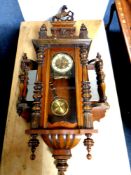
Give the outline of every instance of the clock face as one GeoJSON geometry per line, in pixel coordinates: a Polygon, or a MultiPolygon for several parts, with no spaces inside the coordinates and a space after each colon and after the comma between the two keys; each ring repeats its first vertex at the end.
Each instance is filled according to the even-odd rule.
{"type": "Polygon", "coordinates": [[[52,64],[51,62],[52,69],[58,73],[64,74],[71,70],[71,69],[73,65],[73,61],[70,55],[69,55],[65,53],[59,53],[55,55],[52,59],[52,64]]]}

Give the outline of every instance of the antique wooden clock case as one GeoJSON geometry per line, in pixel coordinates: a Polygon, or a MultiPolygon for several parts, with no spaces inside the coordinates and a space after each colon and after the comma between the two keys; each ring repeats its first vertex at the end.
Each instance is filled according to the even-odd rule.
{"type": "Polygon", "coordinates": [[[64,174],[67,168],[67,161],[71,156],[71,149],[79,143],[80,139],[80,135],[85,135],[84,144],[87,148],[88,153],[86,158],[91,159],[91,147],[93,146],[94,142],[90,135],[97,132],[93,127],[93,121],[99,120],[103,117],[108,105],[106,101],[105,91],[104,74],[102,69],[103,67],[103,63],[100,54],[97,54],[96,58],[89,61],[88,56],[89,51],[92,40],[88,36],[88,32],[87,27],[82,23],[80,29],[79,36],[76,36],[76,29],[75,22],[73,19],[73,12],[67,10],[66,6],[63,6],[61,12],[52,18],[51,24],[52,28],[47,28],[45,24],[42,25],[39,32],[39,38],[32,40],[36,53],[36,62],[29,60],[26,54],[23,55],[21,65],[22,72],[20,75],[20,93],[17,106],[17,110],[20,115],[30,121],[31,128],[25,131],[32,137],[28,143],[31,148],[32,153],[31,155],[31,159],[35,159],[35,150],[39,143],[36,135],[41,135],[44,141],[51,149],[52,154],[56,161],[56,166],[58,169],[59,174],[64,174]],[[34,68],[34,64],[37,71],[34,87],[33,102],[30,104],[26,99],[28,76],[28,71],[34,68]],[[91,101],[91,97],[92,95],[88,73],[90,69],[94,70],[96,73],[96,77],[98,89],[99,99],[98,101],[91,101]]]}

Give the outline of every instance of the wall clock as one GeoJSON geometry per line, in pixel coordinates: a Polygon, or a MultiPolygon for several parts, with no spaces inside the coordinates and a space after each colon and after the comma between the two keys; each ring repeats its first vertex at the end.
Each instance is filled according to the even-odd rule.
{"type": "Polygon", "coordinates": [[[68,11],[66,6],[63,6],[60,13],[53,16],[51,23],[52,28],[49,28],[44,24],[40,27],[39,38],[32,40],[36,53],[36,63],[34,63],[24,55],[22,59],[22,72],[20,75],[20,95],[18,101],[17,110],[22,117],[28,119],[32,127],[25,132],[31,136],[29,143],[32,152],[31,159],[35,159],[35,150],[39,143],[36,135],[41,135],[44,141],[52,150],[52,154],[56,161],[56,166],[60,175],[63,175],[68,166],[67,161],[71,156],[71,149],[79,143],[81,135],[85,135],[84,144],[87,148],[88,153],[86,158],[91,159],[91,147],[93,146],[94,142],[90,135],[97,132],[93,127],[93,121],[99,120],[103,117],[105,112],[108,107],[107,99],[105,93],[105,88],[103,66],[103,62],[99,53],[97,54],[96,58],[89,61],[88,56],[89,51],[92,40],[88,36],[87,27],[83,24],[81,24],[78,37],[76,34],[76,28],[74,18],[74,14],[72,11],[68,11]],[[26,93],[27,91],[28,73],[34,66],[37,71],[34,86],[33,102],[26,101],[26,93]],[[99,101],[92,101],[91,98],[92,94],[89,76],[89,72],[92,68],[96,73],[97,86],[99,97],[99,101]],[[48,29],[52,33],[48,36],[48,29]]]}

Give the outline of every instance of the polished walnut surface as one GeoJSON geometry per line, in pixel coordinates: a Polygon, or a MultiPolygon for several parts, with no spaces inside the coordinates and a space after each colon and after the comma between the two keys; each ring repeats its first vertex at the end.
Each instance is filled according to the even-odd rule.
{"type": "Polygon", "coordinates": [[[116,0],[115,3],[119,19],[122,29],[126,44],[129,55],[130,63],[131,61],[131,0],[116,0]]]}

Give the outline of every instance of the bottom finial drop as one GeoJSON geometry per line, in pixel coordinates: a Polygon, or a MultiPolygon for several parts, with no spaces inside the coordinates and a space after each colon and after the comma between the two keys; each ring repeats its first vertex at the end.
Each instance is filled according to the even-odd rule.
{"type": "Polygon", "coordinates": [[[88,154],[87,155],[87,159],[90,160],[92,159],[91,150],[91,148],[94,144],[94,142],[92,138],[90,138],[91,136],[91,134],[86,134],[87,138],[84,140],[84,144],[87,148],[88,154]]]}
{"type": "Polygon", "coordinates": [[[39,140],[35,137],[37,137],[37,134],[33,134],[32,133],[31,138],[28,143],[28,146],[31,147],[31,151],[32,153],[30,157],[31,160],[34,160],[36,158],[35,154],[36,146],[37,148],[39,144],[39,140]]]}

